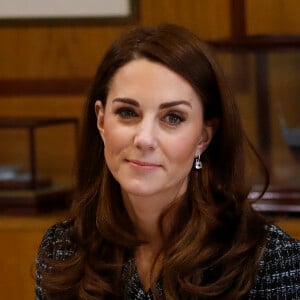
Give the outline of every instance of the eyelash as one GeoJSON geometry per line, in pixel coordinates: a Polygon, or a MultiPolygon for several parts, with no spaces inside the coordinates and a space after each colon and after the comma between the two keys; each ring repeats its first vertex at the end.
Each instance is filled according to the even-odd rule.
{"type": "Polygon", "coordinates": [[[169,125],[173,126],[177,126],[181,123],[185,121],[185,118],[179,114],[174,112],[171,112],[167,114],[164,118],[169,125]],[[169,120],[172,119],[173,119],[173,121],[169,120]],[[176,119],[175,123],[174,120],[174,119],[176,119]]]}
{"type": "Polygon", "coordinates": [[[123,119],[129,119],[135,117],[137,117],[138,116],[136,112],[132,109],[127,107],[123,107],[121,108],[120,108],[116,110],[116,114],[122,118],[123,119]]]}
{"type": "MultiPolygon", "coordinates": [[[[179,125],[186,120],[182,115],[176,112],[169,112],[161,119],[170,126],[175,127],[179,125]]],[[[118,109],[117,109],[115,113],[122,119],[125,120],[130,120],[130,119],[138,117],[138,113],[133,109],[129,107],[123,107],[118,109]]]]}

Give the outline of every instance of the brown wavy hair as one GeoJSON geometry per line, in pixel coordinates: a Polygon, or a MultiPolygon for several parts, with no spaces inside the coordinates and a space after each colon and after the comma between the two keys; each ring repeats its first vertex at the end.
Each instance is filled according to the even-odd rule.
{"type": "MultiPolygon", "coordinates": [[[[135,248],[143,242],[138,239],[132,222],[124,206],[119,186],[108,169],[104,160],[103,142],[96,126],[95,101],[101,99],[104,106],[109,90],[111,80],[118,69],[134,59],[143,58],[162,64],[187,80],[198,94],[202,102],[205,120],[218,118],[219,124],[211,143],[202,156],[203,169],[199,171],[191,170],[186,194],[175,211],[174,223],[171,231],[165,236],[162,251],[164,259],[161,269],[162,282],[165,299],[239,299],[245,296],[253,286],[266,235],[264,228],[265,220],[253,210],[247,197],[252,187],[252,182],[247,175],[247,164],[246,153],[250,150],[256,152],[246,138],[232,94],[225,79],[208,46],[189,30],[176,25],[164,24],[159,26],[138,28],[130,31],[115,41],[105,55],[98,69],[86,104],[78,169],[77,193],[72,206],[72,239],[78,248],[75,255],[62,261],[48,261],[53,268],[51,272],[44,272],[42,285],[50,299],[122,299],[122,266],[134,252],[135,248]]],[[[165,211],[161,218],[161,224],[164,217],[169,213],[165,211]]],[[[158,298],[153,282],[154,295],[158,298]]]]}

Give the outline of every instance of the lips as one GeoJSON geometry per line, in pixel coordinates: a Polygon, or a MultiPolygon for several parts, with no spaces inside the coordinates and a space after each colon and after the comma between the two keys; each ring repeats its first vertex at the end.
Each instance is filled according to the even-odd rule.
{"type": "Polygon", "coordinates": [[[146,167],[151,168],[156,168],[161,166],[162,165],[150,162],[145,161],[133,160],[127,160],[129,163],[135,166],[143,167],[148,168],[146,167]]]}

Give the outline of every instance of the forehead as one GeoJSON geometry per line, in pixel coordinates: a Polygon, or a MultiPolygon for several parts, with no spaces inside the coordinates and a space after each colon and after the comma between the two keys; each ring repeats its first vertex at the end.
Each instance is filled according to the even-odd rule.
{"type": "Polygon", "coordinates": [[[190,102],[194,105],[201,105],[201,100],[199,96],[188,81],[178,74],[160,63],[150,61],[144,58],[139,58],[126,64],[117,70],[111,81],[108,93],[108,98],[123,97],[128,97],[140,100],[162,101],[185,100],[190,102]]]}

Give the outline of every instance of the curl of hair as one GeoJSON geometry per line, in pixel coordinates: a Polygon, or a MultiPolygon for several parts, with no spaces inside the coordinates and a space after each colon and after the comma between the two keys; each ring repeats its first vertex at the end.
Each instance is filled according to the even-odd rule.
{"type": "MultiPolygon", "coordinates": [[[[54,298],[66,291],[66,300],[75,296],[81,299],[116,299],[122,294],[122,267],[137,246],[144,242],[137,238],[133,225],[124,207],[119,186],[106,166],[103,151],[103,142],[97,129],[94,108],[95,101],[100,99],[104,106],[112,78],[118,69],[134,59],[143,58],[162,64],[186,79],[198,94],[203,104],[205,120],[218,119],[218,128],[211,143],[202,156],[204,168],[199,172],[191,169],[187,192],[176,211],[172,232],[166,235],[163,248],[164,260],[161,270],[165,299],[238,299],[247,294],[253,284],[265,239],[265,220],[253,210],[247,196],[252,187],[247,175],[245,149],[253,150],[245,136],[233,97],[221,71],[206,44],[188,30],[178,26],[166,24],[155,27],[134,29],[114,42],[100,64],[91,89],[85,111],[78,171],[77,193],[72,206],[73,223],[72,238],[78,246],[76,256],[60,262],[51,262],[55,271],[44,275],[44,289],[54,298]]],[[[169,212],[165,212],[161,219],[162,225],[164,217],[169,212]]]]}

